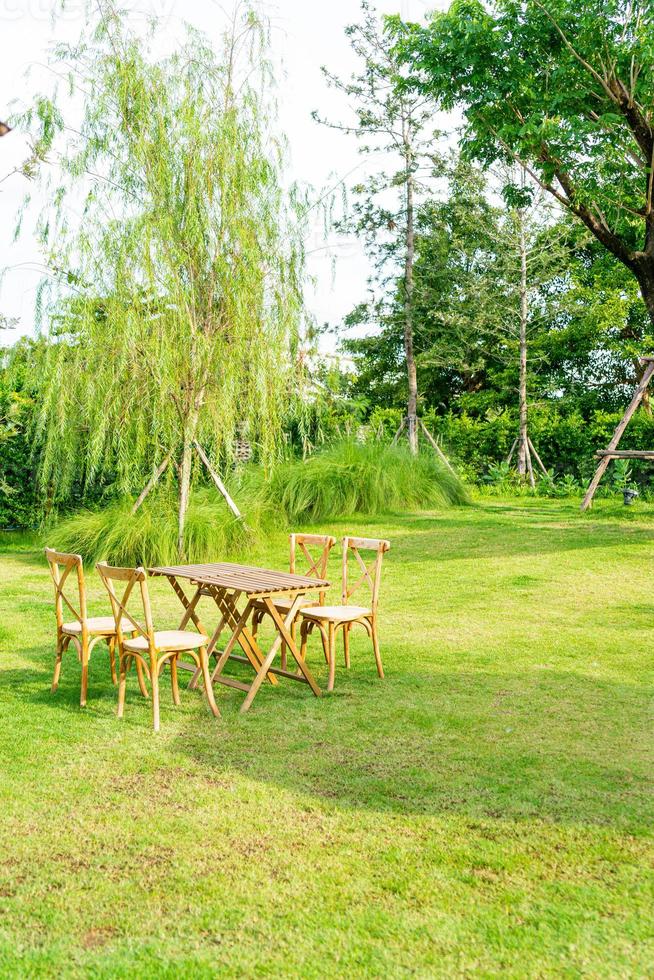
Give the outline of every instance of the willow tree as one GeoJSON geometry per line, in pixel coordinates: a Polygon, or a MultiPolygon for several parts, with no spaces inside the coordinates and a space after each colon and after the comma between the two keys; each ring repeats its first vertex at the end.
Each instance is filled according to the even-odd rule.
{"type": "Polygon", "coordinates": [[[25,122],[40,125],[39,139],[50,146],[40,175],[49,191],[49,204],[38,225],[54,287],[42,300],[50,340],[34,367],[42,378],[36,435],[41,445],[40,482],[62,497],[81,476],[86,486],[109,474],[120,492],[138,492],[135,510],[166,472],[176,480],[178,496],[178,550],[183,556],[185,518],[194,474],[204,465],[235,510],[218,474],[220,462],[229,461],[236,426],[245,423],[265,462],[273,457],[283,404],[288,395],[293,347],[300,318],[303,259],[297,199],[282,183],[283,147],[272,131],[274,114],[266,93],[270,79],[265,59],[266,30],[249,9],[235,15],[219,55],[196,33],[189,33],[179,52],[157,61],[107,2],[99,1],[101,15],[77,45],[57,49],[57,74],[66,76],[83,107],[80,120],[66,120],[55,95],[40,99],[25,122]]]}

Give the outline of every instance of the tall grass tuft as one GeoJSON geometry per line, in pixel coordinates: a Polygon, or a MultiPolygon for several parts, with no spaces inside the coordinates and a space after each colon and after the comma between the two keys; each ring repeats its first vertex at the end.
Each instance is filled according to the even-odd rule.
{"type": "Polygon", "coordinates": [[[263,489],[268,505],[282,510],[290,523],[321,520],[355,513],[374,514],[395,510],[464,504],[468,502],[468,495],[460,479],[442,464],[434,454],[427,451],[413,457],[407,448],[374,442],[362,444],[352,441],[344,441],[303,461],[295,460],[278,466],[263,489]]]}
{"type": "MultiPolygon", "coordinates": [[[[81,510],[59,524],[47,534],[48,541],[61,550],[81,554],[88,564],[104,559],[114,564],[129,566],[177,563],[177,513],[175,496],[163,492],[150,495],[135,515],[131,513],[132,501],[115,502],[98,510],[81,510]]],[[[243,553],[254,532],[241,521],[234,518],[217,492],[201,489],[192,495],[186,521],[185,538],[187,561],[194,562],[237,557],[243,553]]]]}
{"type": "MultiPolygon", "coordinates": [[[[466,503],[468,499],[464,485],[428,451],[413,458],[406,448],[375,443],[363,444],[346,441],[308,458],[279,464],[267,481],[258,467],[247,468],[236,481],[237,498],[246,516],[244,522],[235,519],[216,490],[196,489],[192,495],[185,527],[186,556],[189,562],[225,560],[247,556],[248,547],[267,527],[294,526],[357,513],[372,515],[385,512],[466,503]]],[[[80,510],[49,531],[46,542],[64,551],[80,553],[88,564],[103,559],[115,564],[129,566],[177,563],[177,503],[175,495],[163,489],[149,497],[136,514],[131,514],[131,500],[113,502],[99,510],[80,510]]]]}

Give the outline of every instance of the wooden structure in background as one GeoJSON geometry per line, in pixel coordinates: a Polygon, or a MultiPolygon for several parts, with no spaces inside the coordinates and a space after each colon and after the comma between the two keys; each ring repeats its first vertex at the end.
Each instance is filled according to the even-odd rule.
{"type": "MultiPolygon", "coordinates": [[[[543,474],[546,478],[548,475],[547,471],[528,434],[524,440],[524,454],[526,465],[531,487],[535,488],[535,480],[533,468],[532,455],[543,474]]],[[[521,436],[517,435],[512,445],[506,460],[507,465],[510,465],[514,452],[519,449],[521,436]]]]}
{"type": "Polygon", "coordinates": [[[641,363],[645,368],[641,380],[635,393],[620,422],[616,428],[607,449],[598,451],[595,455],[601,459],[581,505],[581,510],[585,511],[591,506],[594,495],[611,459],[654,459],[654,450],[650,451],[621,451],[616,448],[629,422],[640,404],[654,374],[654,356],[641,358],[641,363]]]}

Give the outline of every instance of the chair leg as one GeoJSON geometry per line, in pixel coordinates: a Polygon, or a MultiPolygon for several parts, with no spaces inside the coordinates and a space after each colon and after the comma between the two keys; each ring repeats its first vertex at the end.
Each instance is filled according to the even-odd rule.
{"type": "Polygon", "coordinates": [[[116,639],[114,635],[107,640],[109,652],[111,676],[113,685],[117,684],[116,664],[115,651],[115,645],[116,639]]]}
{"type": "Polygon", "coordinates": [[[349,624],[344,626],[343,631],[344,659],[346,669],[350,669],[350,647],[349,643],[350,637],[350,631],[351,627],[349,624]]]}
{"type": "Polygon", "coordinates": [[[117,717],[122,719],[124,712],[126,689],[126,675],[128,670],[131,665],[130,663],[131,657],[120,653],[119,658],[119,680],[117,717]]]}
{"type": "Polygon", "coordinates": [[[149,694],[145,680],[143,665],[139,657],[136,657],[136,667],[137,675],[140,691],[143,697],[147,699],[149,694]]]}
{"type": "Polygon", "coordinates": [[[57,648],[55,665],[53,679],[51,687],[51,694],[57,691],[59,683],[64,646],[63,641],[57,644],[57,648]]]}
{"type": "Polygon", "coordinates": [[[330,659],[329,644],[328,637],[323,626],[319,623],[319,630],[321,637],[323,652],[326,664],[329,665],[330,659]]]}
{"type": "Polygon", "coordinates": [[[209,673],[207,648],[202,646],[199,650],[199,656],[204,684],[204,689],[211,711],[215,717],[219,717],[220,713],[215,701],[211,678],[209,673]]]}
{"type": "Polygon", "coordinates": [[[335,662],[336,658],[335,641],[335,624],[331,622],[328,625],[328,639],[329,661],[329,669],[328,692],[333,691],[335,679],[335,662]]]}
{"type": "Polygon", "coordinates": [[[87,642],[82,641],[81,659],[82,667],[80,706],[85,707],[87,702],[88,676],[89,651],[87,642]]]}
{"type": "Polygon", "coordinates": [[[181,705],[178,682],[177,667],[178,654],[177,654],[170,658],[170,662],[171,682],[173,701],[176,706],[181,705]]]}
{"type": "Polygon", "coordinates": [[[301,637],[300,656],[303,661],[306,659],[306,655],[308,636],[308,624],[306,621],[302,624],[300,633],[301,637]]]}
{"type": "Polygon", "coordinates": [[[259,626],[262,620],[264,615],[262,611],[257,609],[253,614],[251,628],[251,634],[255,639],[257,634],[259,626]]]}
{"type": "Polygon", "coordinates": [[[151,659],[150,673],[152,704],[153,728],[155,732],[159,732],[160,728],[159,697],[159,666],[156,659],[151,659]]]}
{"type": "Polygon", "coordinates": [[[380,653],[376,622],[374,619],[371,623],[371,633],[374,653],[378,672],[378,676],[382,679],[384,678],[384,673],[380,653]]]}

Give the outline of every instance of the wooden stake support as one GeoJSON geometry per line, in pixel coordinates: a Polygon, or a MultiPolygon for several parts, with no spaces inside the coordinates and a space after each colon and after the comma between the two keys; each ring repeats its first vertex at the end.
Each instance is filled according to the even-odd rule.
{"type": "MultiPolygon", "coordinates": [[[[231,496],[222,480],[213,467],[203,448],[198,442],[194,441],[194,447],[215,485],[224,498],[230,510],[237,519],[242,519],[242,514],[231,496]]],[[[172,459],[172,450],[164,458],[159,466],[145,486],[133,506],[132,513],[136,513],[148,495],[156,486],[172,459]]]]}
{"type": "MultiPolygon", "coordinates": [[[[525,447],[525,459],[531,487],[535,488],[535,479],[532,460],[532,455],[542,473],[546,478],[548,475],[547,471],[529,436],[527,436],[525,447]]],[[[514,440],[506,460],[506,464],[510,465],[514,453],[519,445],[520,434],[514,440]]]]}
{"type": "Polygon", "coordinates": [[[213,481],[225,500],[229,508],[237,519],[241,519],[242,515],[236,504],[232,498],[223,482],[212,466],[205,452],[199,443],[195,440],[194,446],[213,481]]]}
{"type": "MultiPolygon", "coordinates": [[[[417,432],[420,433],[421,431],[440,459],[443,463],[452,473],[456,475],[454,469],[436,441],[426,427],[421,418],[416,417],[417,427],[417,432]]],[[[408,418],[404,417],[392,440],[392,444],[396,445],[400,436],[408,424],[408,418]]]]}
{"type": "Polygon", "coordinates": [[[582,512],[590,508],[593,498],[601,480],[611,460],[620,458],[637,459],[654,459],[654,451],[618,451],[617,446],[628,424],[636,410],[640,405],[654,373],[654,357],[640,358],[642,364],[646,366],[640,383],[632,399],[615,431],[607,449],[596,452],[600,461],[581,505],[582,512]]]}

